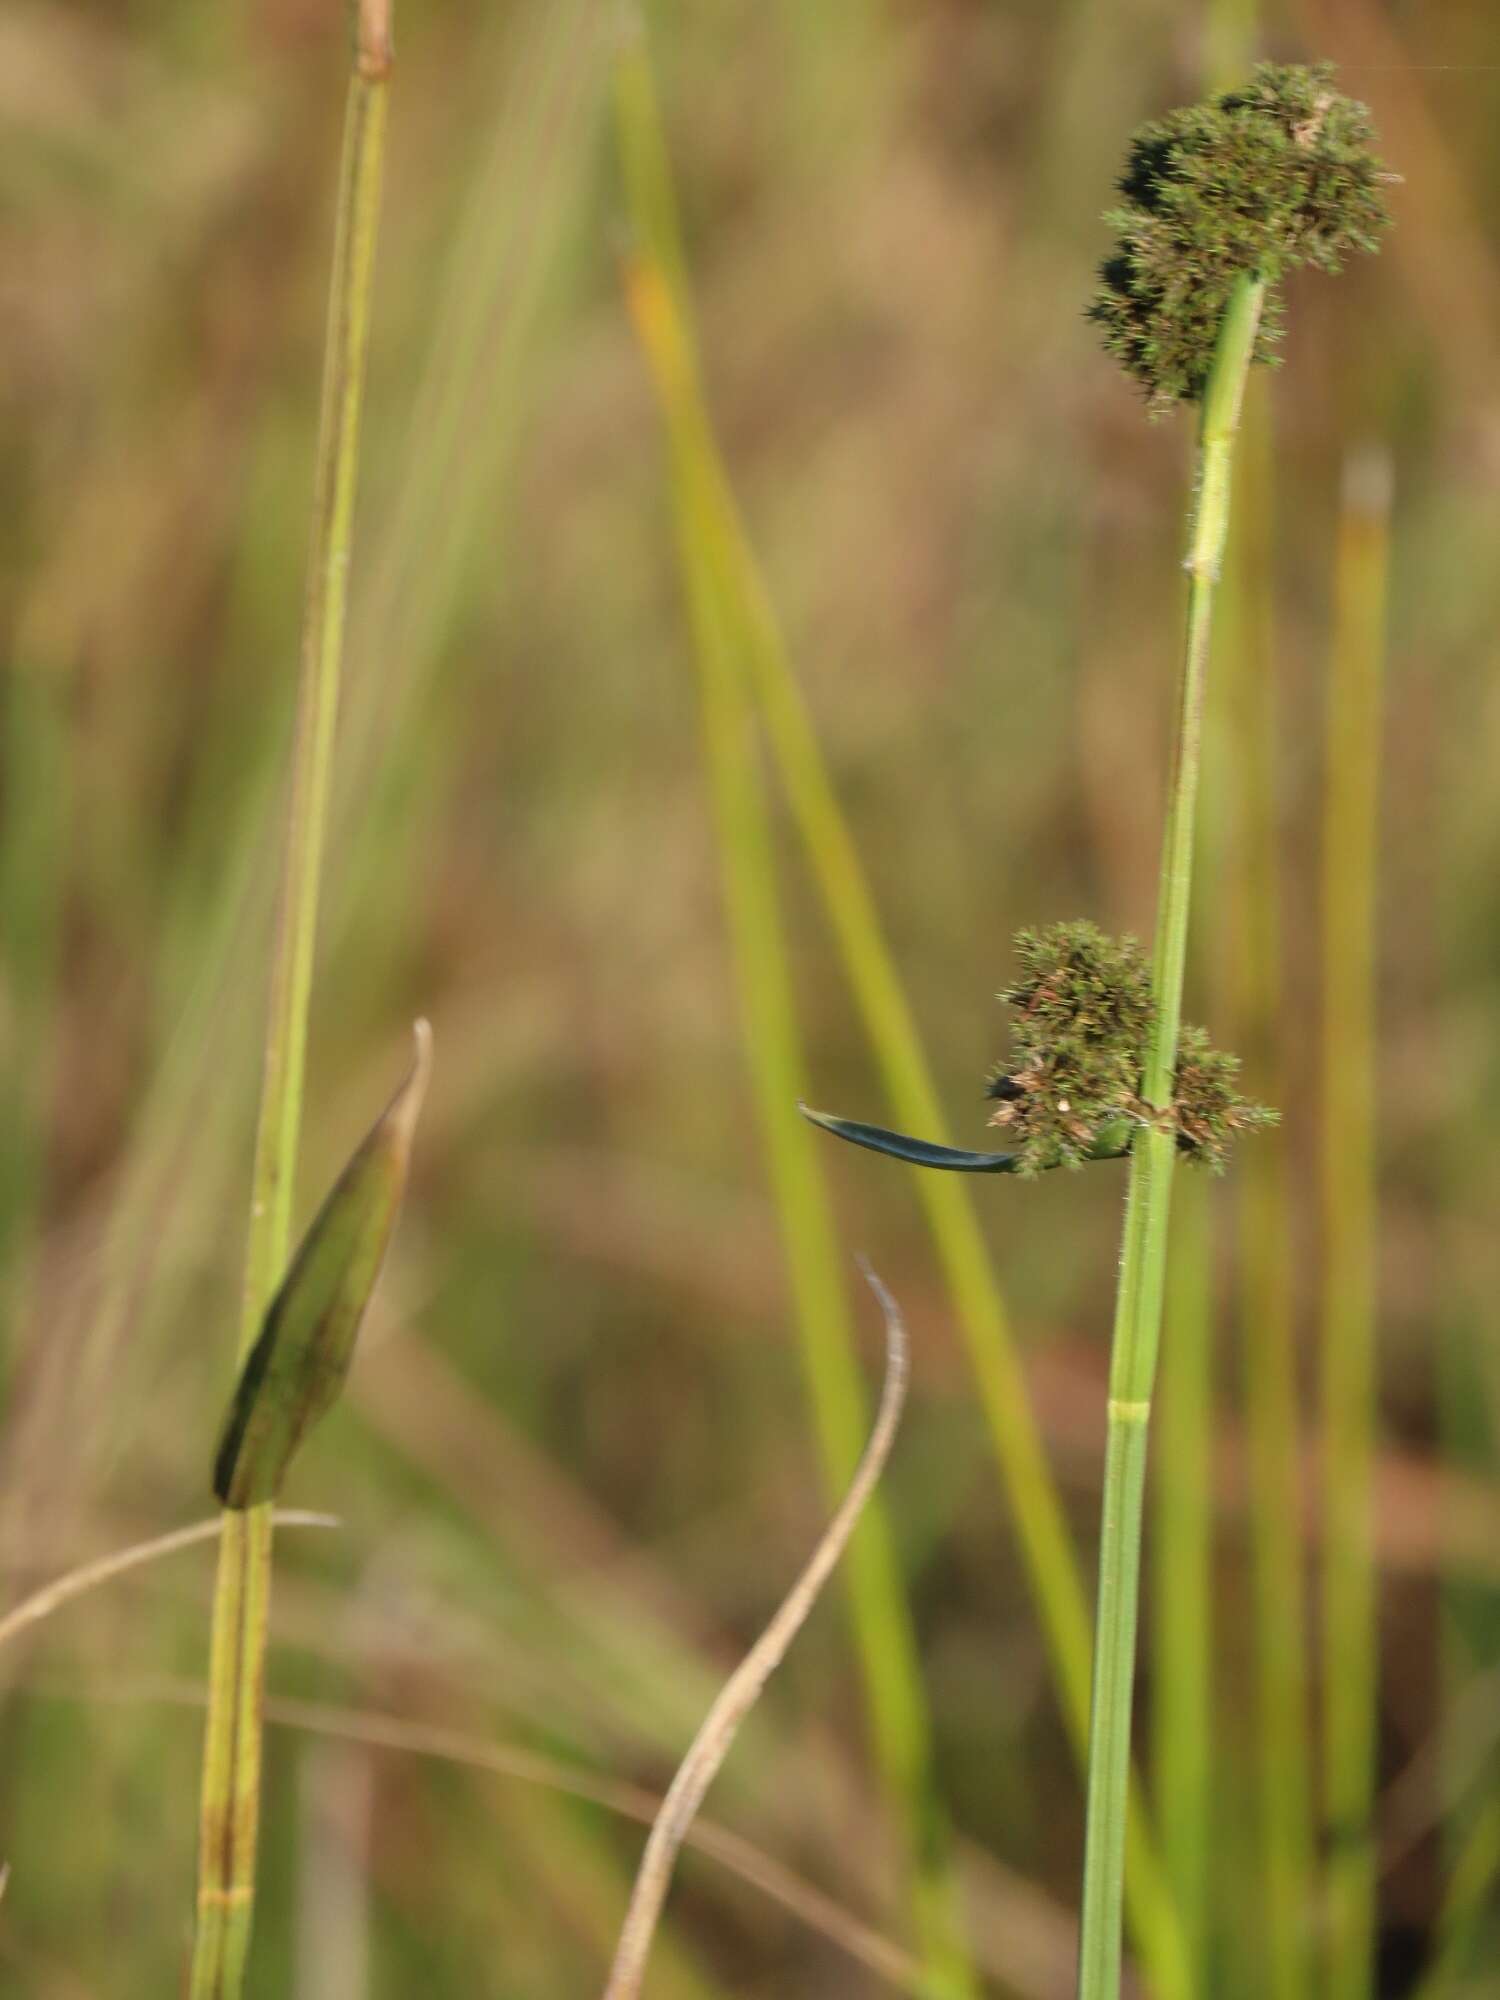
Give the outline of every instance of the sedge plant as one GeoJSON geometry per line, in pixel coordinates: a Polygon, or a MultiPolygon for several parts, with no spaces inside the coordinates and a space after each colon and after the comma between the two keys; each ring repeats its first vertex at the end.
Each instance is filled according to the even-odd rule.
{"type": "Polygon", "coordinates": [[[1188,607],[1167,798],[1154,944],[1148,976],[1129,940],[1117,946],[1084,924],[1019,937],[1022,978],[1005,996],[1017,1008],[1016,1057],[990,1084],[1010,1146],[998,1154],[965,1154],[837,1120],[820,1120],[844,1136],[932,1167],[1023,1175],[1129,1153],[1124,1238],[1112,1342],[1091,1709],[1078,2000],[1115,2000],[1118,1996],[1143,1495],[1163,1303],[1172,1178],[1180,1154],[1222,1167],[1232,1134],[1270,1116],[1239,1097],[1234,1062],[1181,1022],[1206,682],[1215,594],[1227,538],[1234,444],[1249,367],[1268,358],[1281,329],[1277,280],[1301,264],[1333,271],[1351,249],[1373,250],[1387,217],[1366,111],[1333,90],[1331,69],[1260,65],[1246,86],[1145,126],[1132,141],[1111,220],[1118,237],[1089,310],[1111,352],[1160,415],[1185,402],[1199,406],[1198,449],[1188,555],[1188,607]]]}
{"type": "MultiPolygon", "coordinates": [[[[1149,1779],[1165,1874],[1177,1912],[1195,1992],[1207,1978],[1216,1833],[1222,1806],[1215,1783],[1213,1655],[1214,1443],[1216,1257],[1226,1213],[1212,1186],[1198,1177],[1176,1190],[1164,1298],[1162,1387],[1158,1399],[1147,1527],[1158,1573],[1172,1578],[1172,1587],[1152,1594],[1149,1779]]],[[[1246,614],[1259,600],[1246,549],[1268,517],[1270,496],[1259,481],[1251,482],[1258,400],[1251,380],[1242,417],[1241,466],[1234,503],[1240,526],[1230,551],[1218,648],[1228,674],[1252,683],[1264,668],[1252,643],[1260,623],[1246,614]]],[[[1235,765],[1233,732],[1222,712],[1208,718],[1202,810],[1197,835],[1200,865],[1214,873],[1251,833],[1225,779],[1235,765]]],[[[1203,19],[1202,66],[1205,91],[1226,90],[1251,70],[1260,38],[1260,0],[1210,0],[1203,19]]],[[[1194,927],[1188,962],[1189,984],[1206,974],[1210,992],[1224,956],[1225,935],[1239,928],[1222,909],[1194,927]]],[[[1276,1159],[1281,1148],[1255,1148],[1253,1157],[1276,1159]]]]}
{"type": "Polygon", "coordinates": [[[1122,179],[1117,252],[1105,263],[1092,312],[1112,353],[1141,384],[1154,408],[1192,400],[1201,405],[1196,496],[1188,559],[1188,615],[1166,815],[1152,974],[1156,1015],[1141,1081],[1148,1114],[1134,1134],[1111,1360],[1078,1989],[1081,2000],[1113,2000],[1120,1987],[1120,1922],[1146,1447],[1160,1329],[1181,1068],[1192,1047],[1180,1030],[1204,700],[1214,595],[1227,536],[1233,446],[1248,370],[1278,331],[1277,280],[1304,263],[1332,271],[1351,249],[1373,249],[1387,216],[1366,112],[1333,89],[1330,69],[1262,66],[1246,87],[1146,127],[1134,140],[1122,179]]]}
{"type": "MultiPolygon", "coordinates": [[[[191,2000],[235,2000],[243,1989],[252,1925],[261,1784],[262,1715],[275,1491],[297,1437],[334,1389],[354,1329],[336,1299],[339,1284],[374,1282],[384,1235],[368,1236],[361,1194],[351,1223],[347,1176],[323,1211],[344,1241],[335,1247],[331,1296],[327,1232],[297,1260],[325,1292],[311,1312],[306,1288],[281,1285],[291,1246],[292,1199],[303,1099],[307,1025],[341,668],[375,244],[381,192],[391,40],[389,0],[359,0],[337,211],[297,714],[254,1163],[239,1342],[241,1375],[215,1468],[216,1491],[225,1504],[214,1599],[202,1786],[191,2000]],[[291,1368],[276,1329],[289,1317],[301,1327],[305,1342],[291,1368]],[[256,1380],[268,1380],[275,1394],[258,1402],[256,1380]],[[345,1252],[362,1268],[344,1270],[345,1252]]],[[[393,1216],[426,1064],[424,1035],[412,1084],[389,1114],[377,1164],[359,1176],[393,1216]]]]}

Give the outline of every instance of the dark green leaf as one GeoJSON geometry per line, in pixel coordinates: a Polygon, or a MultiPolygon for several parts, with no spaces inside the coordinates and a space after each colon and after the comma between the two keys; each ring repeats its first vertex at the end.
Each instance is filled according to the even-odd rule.
{"type": "Polygon", "coordinates": [[[276,1498],[301,1438],[336,1399],[348,1370],[359,1326],[379,1274],[405,1186],[414,1129],[430,1073],[431,1029],[421,1020],[416,1027],[416,1055],[411,1073],[346,1166],[312,1222],[269,1309],[259,1335],[244,1364],[220,1436],[214,1468],[214,1491],[225,1506],[242,1509],[276,1498]]]}
{"type": "Polygon", "coordinates": [[[817,1111],[802,1103],[798,1108],[810,1122],[847,1141],[916,1165],[958,1172],[1006,1174],[1017,1172],[1018,1160],[1016,1154],[967,1151],[933,1143],[873,1125],[848,1120],[817,1111]]]}

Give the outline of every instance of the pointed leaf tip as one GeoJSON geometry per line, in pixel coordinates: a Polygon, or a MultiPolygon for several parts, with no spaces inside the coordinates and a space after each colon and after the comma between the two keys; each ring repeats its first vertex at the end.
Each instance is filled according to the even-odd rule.
{"type": "Polygon", "coordinates": [[[824,1113],[799,1101],[798,1110],[810,1122],[844,1140],[910,1164],[954,1172],[1006,1174],[1018,1171],[1019,1159],[1014,1153],[975,1152],[941,1145],[898,1132],[824,1113]]]}
{"type": "Polygon", "coordinates": [[[372,1129],[351,1157],[311,1223],[268,1310],[257,1339],[243,1365],[222,1427],[214,1465],[214,1491],[225,1507],[247,1508],[276,1498],[296,1450],[305,1434],[337,1399],[349,1367],[359,1326],[379,1275],[405,1187],[413,1137],[431,1070],[431,1030],[425,1019],[415,1023],[413,1067],[372,1129]]]}
{"type": "Polygon", "coordinates": [[[393,1120],[402,1142],[409,1150],[431,1078],[433,1038],[431,1026],[426,1017],[419,1017],[413,1024],[413,1066],[387,1109],[386,1117],[393,1120]]]}

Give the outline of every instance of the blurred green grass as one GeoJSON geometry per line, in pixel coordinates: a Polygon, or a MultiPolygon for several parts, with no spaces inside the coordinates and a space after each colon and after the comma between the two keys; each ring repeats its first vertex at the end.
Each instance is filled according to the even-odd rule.
{"type": "MultiPolygon", "coordinates": [[[[341,1536],[285,1540],[272,1687],[663,1782],[725,1665],[781,1589],[824,1504],[740,1048],[662,450],[621,300],[624,218],[606,117],[611,12],[588,4],[446,7],[401,19],[362,491],[338,823],[316,1001],[305,1187],[325,1184],[420,1008],[439,1041],[411,1203],[347,1407],[299,1466],[291,1498],[344,1516],[341,1536]]],[[[148,4],[15,7],[0,28],[0,598],[4,604],[0,1553],[8,1598],[72,1561],[207,1512],[209,1438],[225,1386],[248,1174],[273,852],[301,592],[328,218],[344,55],[339,8],[266,0],[236,16],[148,4]]],[[[727,460],[956,1130],[971,1138],[1015,925],[1082,912],[1148,928],[1178,591],[1178,496],[1185,434],[1147,426],[1079,320],[1123,137],[1144,114],[1195,90],[1204,58],[1200,9],[942,1],[651,10],[708,375],[727,460]]],[[[1331,578],[1342,457],[1369,435],[1389,445],[1397,479],[1382,793],[1380,1477],[1382,1791],[1444,1740],[1445,1716],[1498,1656],[1494,1342],[1498,75],[1480,0],[1454,0],[1438,29],[1421,9],[1325,0],[1271,16],[1272,52],[1347,62],[1404,177],[1390,256],[1333,288],[1302,286],[1272,385],[1286,1169],[1301,1215],[1317,1189],[1319,944],[1315,890],[1331,578]]],[[[887,1487],[976,1937],[999,1992],[1068,1991],[1080,1795],[941,1276],[904,1177],[851,1156],[830,1165],[847,1246],[868,1250],[904,1302],[917,1340],[914,1403],[887,1487]]],[[[580,1803],[386,1750],[344,1751],[326,1784],[308,1732],[274,1732],[255,1993],[329,1995],[362,1936],[371,1992],[538,1996],[597,1984],[638,1845],[636,1829],[580,1803]]],[[[124,1581],[0,1657],[0,1989],[66,1999],[173,1989],[190,1886],[199,1718],[164,1695],[201,1676],[211,1559],[201,1550],[124,1581]]],[[[845,1624],[825,1609],[754,1718],[710,1809],[879,1929],[905,1940],[898,1865],[860,1723],[845,1624]]],[[[1105,1175],[984,1189],[985,1228],[1027,1351],[1036,1408],[1088,1563],[1118,1183],[1105,1175]]],[[[686,1863],[657,1976],[663,1993],[871,1993],[887,1989],[706,1858],[686,1863]]],[[[1250,1588],[1232,1314],[1216,1377],[1216,1766],[1227,1854],[1252,1807],[1250,1588]]],[[[1401,1994],[1436,1937],[1448,1856],[1471,1851],[1495,1730],[1391,1819],[1403,1834],[1380,1888],[1386,1985],[1401,1994]]],[[[814,1096],[856,1112],[881,1107],[834,953],[786,827],[784,889],[814,1096]]],[[[1214,1994],[1258,1991],[1244,1867],[1214,1868],[1214,1994]]],[[[1304,1220],[1291,1280],[1309,1437],[1319,1260],[1304,1220]]],[[[1496,1943],[1493,1894],[1480,1902],[1472,1965],[1496,1943]]]]}

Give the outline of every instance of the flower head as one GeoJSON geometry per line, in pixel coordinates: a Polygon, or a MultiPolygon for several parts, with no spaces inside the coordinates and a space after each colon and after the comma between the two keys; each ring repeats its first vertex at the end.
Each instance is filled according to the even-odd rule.
{"type": "Polygon", "coordinates": [[[990,1078],[988,1093],[999,1102],[990,1123],[1003,1128],[1021,1159],[1020,1172],[1033,1173],[1061,1165],[1078,1166],[1095,1154],[1103,1132],[1129,1116],[1138,1096],[1144,1051],[1154,1016],[1149,967],[1135,939],[1112,939],[1086,920],[1019,932],[1015,941],[1022,972],[1000,996],[1014,1011],[1012,1060],[990,1078]]]}
{"type": "Polygon", "coordinates": [[[1170,1132],[1187,1162],[1222,1172],[1235,1133],[1275,1123],[1278,1114],[1245,1098],[1236,1087],[1239,1059],[1211,1047],[1203,1030],[1187,1027],[1181,1033],[1171,1105],[1159,1109],[1141,1096],[1148,1047],[1158,1021],[1147,958],[1134,937],[1112,939],[1085,919],[1016,934],[1019,976],[999,997],[1014,1010],[1011,1057],[988,1078],[987,1094],[997,1104],[989,1122],[1004,1132],[1004,1151],[975,1152],[800,1106],[809,1120],[843,1140],[921,1167],[958,1172],[1023,1176],[1125,1156],[1141,1126],[1170,1132]]]}
{"type": "Polygon", "coordinates": [[[1220,1174],[1224,1169],[1235,1133],[1277,1124],[1279,1115],[1274,1109],[1246,1100],[1237,1087],[1240,1058],[1212,1047],[1202,1028],[1183,1027],[1174,1078],[1173,1108],[1179,1148],[1189,1162],[1220,1174]]]}
{"type": "MultiPolygon", "coordinates": [[[[1119,184],[1124,203],[1107,217],[1119,240],[1102,265],[1088,316],[1100,326],[1105,346],[1145,391],[1154,412],[1200,397],[1231,288],[1239,275],[1253,271],[1273,286],[1286,271],[1307,264],[1333,272],[1353,250],[1374,251],[1390,219],[1381,189],[1390,179],[1372,150],[1373,133],[1366,108],[1334,90],[1332,67],[1260,65],[1241,89],[1145,125],[1135,134],[1119,184]]],[[[1279,333],[1280,309],[1273,292],[1267,297],[1255,357],[1265,362],[1279,333]]]]}

